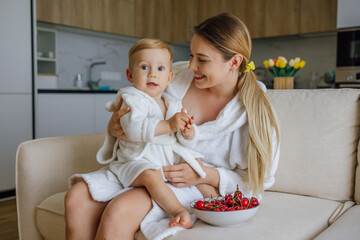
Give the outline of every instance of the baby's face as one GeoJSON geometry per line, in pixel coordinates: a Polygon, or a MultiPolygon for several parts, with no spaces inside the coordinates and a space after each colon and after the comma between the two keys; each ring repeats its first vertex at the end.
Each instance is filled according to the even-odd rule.
{"type": "Polygon", "coordinates": [[[145,49],[137,52],[133,55],[133,65],[127,72],[127,76],[129,81],[133,83],[136,88],[146,93],[154,98],[159,98],[162,94],[165,89],[170,83],[174,74],[171,71],[171,65],[170,56],[169,52],[165,49],[145,49]]]}

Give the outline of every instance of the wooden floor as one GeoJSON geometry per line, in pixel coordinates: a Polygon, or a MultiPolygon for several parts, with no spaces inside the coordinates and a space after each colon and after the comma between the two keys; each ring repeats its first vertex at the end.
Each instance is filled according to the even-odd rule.
{"type": "Polygon", "coordinates": [[[15,240],[19,239],[18,235],[17,220],[16,205],[16,201],[14,198],[13,200],[9,200],[0,202],[0,239],[3,240],[15,240]]]}

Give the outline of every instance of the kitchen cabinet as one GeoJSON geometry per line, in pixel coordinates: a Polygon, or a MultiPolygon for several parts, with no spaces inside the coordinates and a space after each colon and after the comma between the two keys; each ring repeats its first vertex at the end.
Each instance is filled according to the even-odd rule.
{"type": "Polygon", "coordinates": [[[0,43],[1,48],[0,61],[1,64],[0,69],[0,93],[30,93],[32,85],[32,73],[31,36],[31,27],[30,2],[23,0],[19,1],[5,0],[0,2],[0,28],[1,32],[0,43]],[[14,17],[14,12],[18,14],[14,17]]]}
{"type": "Polygon", "coordinates": [[[301,0],[300,5],[300,33],[322,32],[325,31],[336,31],[337,0],[301,0]]]}
{"type": "Polygon", "coordinates": [[[94,129],[94,133],[105,132],[107,128],[107,124],[109,121],[112,114],[112,113],[106,111],[105,108],[106,103],[110,101],[114,101],[116,97],[116,94],[95,94],[94,97],[94,113],[95,111],[94,118],[94,122],[95,124],[94,129]]]}
{"type": "Polygon", "coordinates": [[[37,105],[37,128],[36,138],[74,135],[92,133],[94,126],[94,121],[93,94],[38,94],[37,105]]]}
{"type": "Polygon", "coordinates": [[[222,12],[229,12],[239,17],[247,26],[252,37],[257,38],[281,36],[333,30],[336,28],[336,18],[337,0],[274,0],[270,1],[262,0],[138,0],[51,0],[37,0],[37,20],[100,31],[130,36],[159,38],[171,42],[179,42],[190,41],[192,36],[192,27],[198,24],[207,18],[222,12]]]}
{"type": "Polygon", "coordinates": [[[103,14],[101,16],[97,16],[97,18],[94,18],[95,22],[92,24],[97,26],[98,28],[92,27],[93,30],[97,30],[106,32],[130,36],[134,36],[135,33],[134,24],[135,19],[139,17],[134,15],[134,10],[135,6],[134,4],[134,0],[104,0],[98,2],[102,2],[102,5],[98,5],[99,8],[96,10],[103,14]]]}
{"type": "Polygon", "coordinates": [[[0,94],[0,110],[1,114],[0,121],[1,122],[0,129],[0,191],[7,190],[15,188],[15,158],[18,145],[22,142],[32,139],[32,97],[30,93],[28,94],[0,94]]]}
{"type": "Polygon", "coordinates": [[[38,21],[46,22],[64,25],[81,28],[131,36],[134,36],[134,0],[74,0],[36,0],[37,18],[38,21]]]}
{"type": "Polygon", "coordinates": [[[103,132],[106,130],[107,124],[110,118],[111,114],[105,110],[105,104],[109,101],[115,99],[116,94],[108,93],[101,94],[97,93],[38,93],[37,108],[36,138],[64,136],[93,133],[103,132]]]}
{"type": "Polygon", "coordinates": [[[33,138],[32,127],[32,77],[33,73],[32,68],[32,38],[31,25],[34,21],[31,17],[31,1],[25,0],[20,0],[16,1],[10,0],[2,0],[0,3],[0,32],[2,33],[0,39],[1,52],[0,57],[0,147],[0,192],[5,192],[10,195],[15,188],[15,160],[17,147],[21,142],[29,140],[33,138]]]}
{"type": "Polygon", "coordinates": [[[57,58],[56,45],[56,30],[54,29],[45,28],[37,26],[37,63],[38,73],[43,74],[56,74],[56,62],[57,58]]]}
{"type": "Polygon", "coordinates": [[[298,0],[273,0],[271,1],[265,1],[265,9],[264,13],[265,17],[264,28],[264,37],[269,37],[289,35],[299,34],[300,9],[298,0]]]}
{"type": "Polygon", "coordinates": [[[172,14],[171,13],[172,5],[172,1],[164,0],[149,0],[145,1],[141,0],[135,0],[135,4],[134,15],[136,16],[134,24],[135,30],[135,36],[142,37],[160,38],[165,41],[171,41],[172,14]]]}

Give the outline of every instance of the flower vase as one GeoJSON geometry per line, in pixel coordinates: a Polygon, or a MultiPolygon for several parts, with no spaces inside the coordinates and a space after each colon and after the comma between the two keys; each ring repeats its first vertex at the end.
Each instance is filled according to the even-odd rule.
{"type": "Polygon", "coordinates": [[[294,87],[294,77],[274,77],[274,89],[293,89],[294,87]]]}

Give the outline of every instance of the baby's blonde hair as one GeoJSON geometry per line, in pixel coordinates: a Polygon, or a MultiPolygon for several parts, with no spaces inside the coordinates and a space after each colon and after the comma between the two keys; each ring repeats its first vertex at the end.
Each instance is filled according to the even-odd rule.
{"type": "MultiPolygon", "coordinates": [[[[172,63],[173,59],[173,56],[171,47],[165,42],[161,40],[157,39],[148,38],[144,38],[136,42],[130,49],[128,53],[129,61],[129,67],[131,70],[134,63],[133,60],[133,55],[137,52],[141,50],[148,49],[164,49],[168,51],[170,56],[170,63],[172,63]]],[[[171,68],[171,64],[170,65],[171,68]]]]}
{"type": "Polygon", "coordinates": [[[251,39],[248,30],[243,22],[235,16],[227,13],[223,13],[207,19],[202,23],[194,27],[195,34],[203,38],[222,53],[223,57],[226,61],[230,60],[235,54],[242,54],[243,60],[239,68],[238,89],[240,93],[240,97],[245,106],[247,114],[249,130],[249,136],[246,149],[247,156],[248,170],[247,180],[254,193],[262,193],[264,190],[264,181],[271,168],[273,153],[273,131],[275,131],[277,138],[277,142],[279,145],[279,130],[277,117],[273,108],[266,94],[261,88],[256,80],[256,76],[253,71],[243,73],[250,60],[251,50],[251,39]]]}

